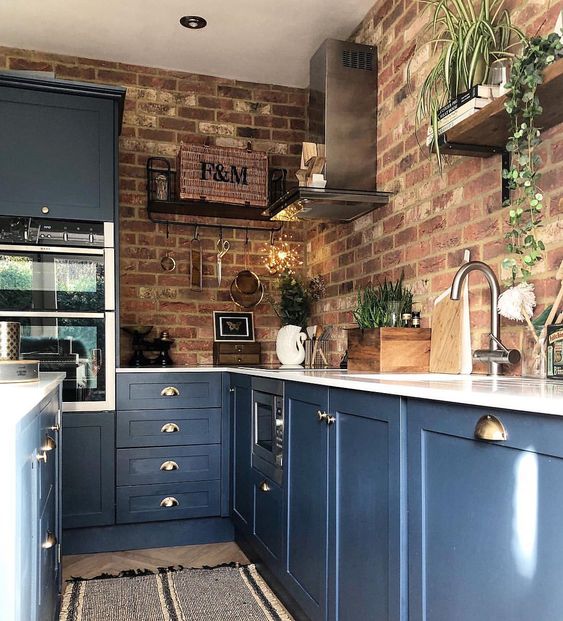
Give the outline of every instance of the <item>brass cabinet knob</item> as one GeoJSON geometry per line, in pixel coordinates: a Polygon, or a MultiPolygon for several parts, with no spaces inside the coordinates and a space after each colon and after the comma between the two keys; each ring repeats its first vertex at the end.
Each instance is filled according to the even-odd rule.
{"type": "Polygon", "coordinates": [[[243,347],[241,345],[237,345],[236,347],[235,345],[235,352],[238,353],[242,353],[243,351],[243,347]]]}
{"type": "Polygon", "coordinates": [[[55,439],[48,435],[45,436],[45,441],[42,447],[43,452],[44,451],[50,451],[56,449],[57,445],[55,439]]]}
{"type": "Polygon", "coordinates": [[[500,419],[492,415],[485,415],[480,418],[475,426],[474,435],[476,439],[487,441],[506,441],[508,438],[508,434],[506,429],[500,419]]]}
{"type": "Polygon", "coordinates": [[[179,501],[174,497],[165,497],[165,498],[161,500],[160,505],[161,507],[165,507],[167,508],[172,507],[179,506],[179,501]]]}
{"type": "Polygon", "coordinates": [[[231,393],[235,393],[235,389],[236,388],[232,387],[230,389],[229,387],[229,392],[231,393]]]}
{"type": "Polygon", "coordinates": [[[265,480],[264,480],[260,483],[259,487],[260,491],[266,493],[270,491],[271,491],[271,487],[267,481],[265,480]]]}
{"type": "Polygon", "coordinates": [[[168,460],[163,462],[160,466],[160,470],[163,471],[170,471],[177,470],[179,469],[179,465],[175,461],[171,460],[168,460]]]}
{"type": "Polygon", "coordinates": [[[46,463],[47,461],[47,453],[45,450],[41,450],[43,451],[37,453],[36,458],[38,462],[44,461],[42,462],[46,463]]]}
{"type": "Polygon", "coordinates": [[[318,410],[317,413],[317,417],[320,423],[321,422],[326,422],[328,418],[328,414],[327,413],[320,410],[318,410]]]}
{"type": "Polygon", "coordinates": [[[57,544],[57,538],[55,534],[51,532],[48,532],[46,537],[43,543],[42,544],[42,548],[45,549],[49,549],[53,547],[57,544]]]}
{"type": "Polygon", "coordinates": [[[161,396],[166,397],[175,397],[180,395],[180,391],[174,386],[169,386],[164,388],[163,388],[160,393],[161,396]]]}
{"type": "Polygon", "coordinates": [[[61,428],[60,424],[56,424],[52,426],[48,429],[56,432],[59,432],[61,428]]]}
{"type": "Polygon", "coordinates": [[[161,428],[161,433],[172,433],[179,432],[180,430],[179,426],[175,423],[169,423],[171,422],[164,424],[161,428]]]}
{"type": "Polygon", "coordinates": [[[334,416],[327,416],[326,421],[327,425],[331,425],[335,423],[336,421],[336,417],[334,416]]]}
{"type": "Polygon", "coordinates": [[[44,214],[48,214],[49,212],[49,207],[47,206],[42,206],[41,208],[41,212],[44,214]]]}

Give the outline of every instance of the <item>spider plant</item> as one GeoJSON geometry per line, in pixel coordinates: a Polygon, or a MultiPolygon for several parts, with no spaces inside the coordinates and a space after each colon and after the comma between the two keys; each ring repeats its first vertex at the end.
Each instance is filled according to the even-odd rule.
{"type": "Polygon", "coordinates": [[[513,56],[509,50],[513,40],[521,41],[525,38],[521,30],[512,24],[509,12],[504,7],[504,0],[420,0],[433,14],[427,28],[432,34],[429,43],[432,47],[433,54],[439,54],[436,63],[424,80],[420,89],[416,110],[416,126],[429,119],[432,129],[432,141],[440,170],[442,170],[442,162],[438,141],[438,112],[440,108],[460,93],[486,81],[491,63],[499,59],[513,56]]]}

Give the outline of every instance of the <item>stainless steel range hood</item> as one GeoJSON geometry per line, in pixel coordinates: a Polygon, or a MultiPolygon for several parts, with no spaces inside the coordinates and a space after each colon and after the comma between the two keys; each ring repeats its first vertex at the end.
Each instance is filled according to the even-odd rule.
{"type": "Polygon", "coordinates": [[[348,222],[388,202],[392,193],[378,192],[375,187],[377,151],[377,64],[376,47],[329,39],[325,41],[310,61],[310,76],[308,118],[308,141],[324,146],[326,161],[325,177],[327,181],[326,188],[300,187],[292,189],[270,206],[263,214],[277,220],[318,220],[348,222]]]}

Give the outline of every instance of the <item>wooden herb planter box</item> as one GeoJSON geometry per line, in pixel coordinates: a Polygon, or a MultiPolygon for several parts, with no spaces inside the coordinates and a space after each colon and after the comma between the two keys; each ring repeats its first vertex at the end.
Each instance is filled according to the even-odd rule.
{"type": "Polygon", "coordinates": [[[355,371],[381,373],[398,373],[429,372],[431,333],[431,328],[403,328],[383,327],[385,328],[361,329],[357,328],[348,331],[348,370],[355,371]]]}

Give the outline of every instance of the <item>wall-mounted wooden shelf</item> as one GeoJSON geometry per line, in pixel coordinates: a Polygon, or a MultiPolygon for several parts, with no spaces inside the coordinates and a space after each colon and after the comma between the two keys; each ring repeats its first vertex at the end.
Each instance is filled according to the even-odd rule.
{"type": "MultiPolygon", "coordinates": [[[[482,157],[489,157],[496,153],[501,153],[505,149],[510,130],[510,119],[504,108],[505,96],[496,99],[486,106],[454,127],[441,137],[440,146],[449,154],[482,157]]],[[[563,58],[548,66],[544,73],[544,82],[538,88],[538,94],[544,111],[537,121],[537,126],[545,130],[563,122],[563,58]]]]}

